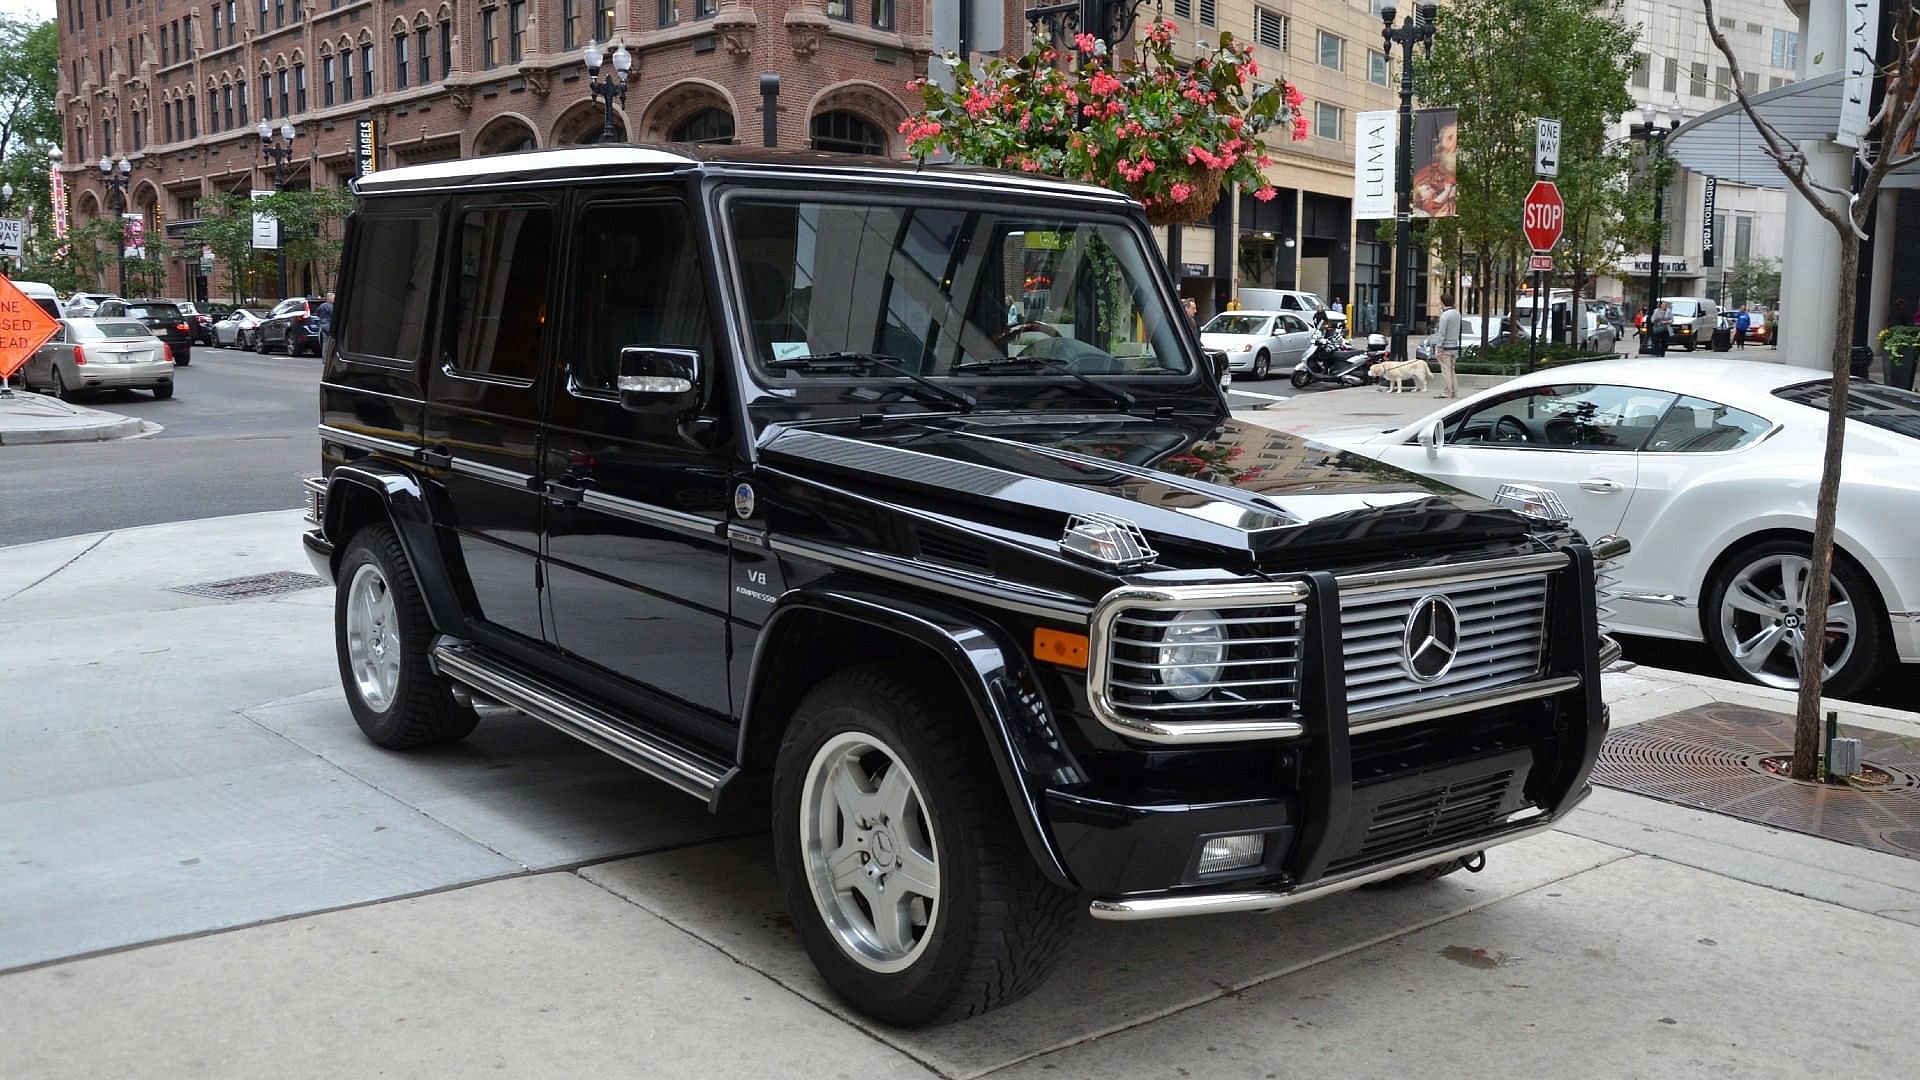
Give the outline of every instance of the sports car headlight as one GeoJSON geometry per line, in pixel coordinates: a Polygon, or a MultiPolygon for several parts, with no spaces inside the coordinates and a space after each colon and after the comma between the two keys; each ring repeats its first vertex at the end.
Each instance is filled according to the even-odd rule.
{"type": "Polygon", "coordinates": [[[1170,695],[1181,701],[1199,700],[1220,679],[1227,650],[1227,637],[1220,623],[1220,614],[1212,609],[1183,612],[1168,623],[1157,656],[1161,680],[1170,695]]]}

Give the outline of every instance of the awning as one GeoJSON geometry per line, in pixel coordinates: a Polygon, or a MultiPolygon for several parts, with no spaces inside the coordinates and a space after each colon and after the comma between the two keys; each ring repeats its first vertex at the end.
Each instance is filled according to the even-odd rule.
{"type": "MultiPolygon", "coordinates": [[[[1670,156],[1688,170],[1727,181],[1758,187],[1785,188],[1788,182],[1765,152],[1758,132],[1736,101],[1684,123],[1669,135],[1666,144],[1670,156]]],[[[1831,72],[1752,95],[1750,99],[1756,111],[1790,142],[1831,139],[1836,133],[1845,72],[1831,72]]],[[[1886,178],[1885,188],[1920,187],[1920,162],[1886,178]]]]}

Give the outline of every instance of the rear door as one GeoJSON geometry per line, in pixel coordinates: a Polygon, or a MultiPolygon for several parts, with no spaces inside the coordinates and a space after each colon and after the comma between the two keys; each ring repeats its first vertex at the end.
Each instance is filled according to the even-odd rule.
{"type": "Polygon", "coordinates": [[[578,195],[566,303],[562,309],[565,377],[554,389],[545,436],[546,564],[551,639],[564,653],[707,714],[729,715],[727,670],[728,551],[723,539],[732,456],[728,410],[710,407],[699,417],[623,410],[616,385],[621,349],[634,345],[696,349],[706,366],[705,393],[716,394],[715,339],[698,238],[691,215],[672,188],[652,194],[628,192],[578,195]]]}
{"type": "Polygon", "coordinates": [[[545,638],[537,582],[542,506],[539,484],[540,420],[551,339],[558,215],[553,194],[512,193],[455,199],[447,224],[441,331],[436,360],[429,368],[423,459],[442,478],[453,513],[443,521],[470,577],[478,617],[534,646],[545,638]]]}
{"type": "Polygon", "coordinates": [[[1311,329],[1298,315],[1284,313],[1275,317],[1272,332],[1278,343],[1277,351],[1273,359],[1276,366],[1284,368],[1298,364],[1304,357],[1310,343],[1311,329]]]}

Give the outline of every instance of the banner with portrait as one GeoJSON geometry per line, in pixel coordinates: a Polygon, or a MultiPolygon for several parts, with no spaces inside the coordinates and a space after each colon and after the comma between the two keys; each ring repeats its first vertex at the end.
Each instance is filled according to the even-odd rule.
{"type": "Polygon", "coordinates": [[[1450,217],[1456,214],[1457,198],[1458,114],[1455,108],[1420,109],[1414,116],[1412,196],[1411,203],[1413,217],[1450,217]]]}

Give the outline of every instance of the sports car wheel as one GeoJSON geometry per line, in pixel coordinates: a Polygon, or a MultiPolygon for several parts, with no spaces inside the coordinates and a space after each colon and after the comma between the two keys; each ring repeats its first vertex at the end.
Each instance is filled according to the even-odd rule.
{"type": "MultiPolygon", "coordinates": [[[[1798,689],[1800,657],[1807,644],[1803,631],[1811,566],[1810,547],[1806,542],[1782,540],[1756,545],[1728,561],[1713,584],[1705,610],[1707,637],[1726,671],[1735,678],[1787,690],[1798,689]]],[[[1871,580],[1852,564],[1836,556],[1831,581],[1824,649],[1826,690],[1843,697],[1873,678],[1885,654],[1885,632],[1877,593],[1871,580]]]]}

